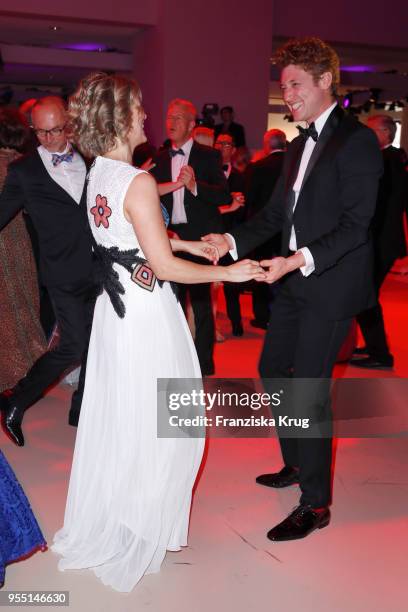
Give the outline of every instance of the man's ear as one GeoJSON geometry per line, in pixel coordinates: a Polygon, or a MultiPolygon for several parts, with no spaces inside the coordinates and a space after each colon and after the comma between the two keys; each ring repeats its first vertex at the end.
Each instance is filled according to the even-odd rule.
{"type": "Polygon", "coordinates": [[[333,78],[332,73],[328,71],[329,72],[324,72],[321,76],[319,80],[319,83],[322,89],[326,90],[330,89],[332,84],[333,78]]]}

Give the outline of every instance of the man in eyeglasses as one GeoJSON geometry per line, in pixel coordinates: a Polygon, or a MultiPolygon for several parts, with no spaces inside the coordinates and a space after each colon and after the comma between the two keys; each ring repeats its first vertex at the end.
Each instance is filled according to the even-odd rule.
{"type": "MultiPolygon", "coordinates": [[[[25,411],[43,395],[49,386],[56,382],[68,368],[80,362],[86,351],[93,311],[95,289],[92,278],[92,247],[86,211],[85,183],[86,165],[79,153],[71,146],[66,133],[67,114],[63,100],[55,96],[39,99],[31,110],[32,127],[40,143],[36,151],[10,165],[3,191],[0,196],[0,230],[11,220],[18,211],[24,208],[30,217],[37,235],[40,254],[40,279],[50,295],[58,325],[59,339],[57,346],[45,352],[13,389],[0,395],[1,422],[5,433],[18,446],[24,446],[24,438],[21,426],[25,411]]],[[[77,424],[83,389],[85,368],[82,368],[78,389],[73,396],[69,420],[72,425],[77,424]]]]}

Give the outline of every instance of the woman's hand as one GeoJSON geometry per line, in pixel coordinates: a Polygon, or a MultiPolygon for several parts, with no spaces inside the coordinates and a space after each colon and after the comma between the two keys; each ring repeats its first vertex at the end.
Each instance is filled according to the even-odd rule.
{"type": "Polygon", "coordinates": [[[254,279],[258,281],[264,281],[266,277],[265,273],[259,262],[248,259],[245,259],[226,267],[225,269],[229,277],[225,279],[229,282],[245,282],[254,279]]]}
{"type": "Polygon", "coordinates": [[[219,257],[218,249],[213,245],[209,243],[198,241],[191,241],[179,240],[172,238],[170,241],[172,248],[173,252],[179,251],[180,252],[185,252],[196,256],[201,257],[210,261],[215,265],[218,263],[219,257]]]}

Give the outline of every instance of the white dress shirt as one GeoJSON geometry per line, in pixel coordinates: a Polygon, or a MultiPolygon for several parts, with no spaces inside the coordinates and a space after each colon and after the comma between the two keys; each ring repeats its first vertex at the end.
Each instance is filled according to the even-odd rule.
{"type": "MultiPolygon", "coordinates": [[[[305,173],[316,143],[309,135],[306,141],[301,160],[297,177],[293,186],[295,197],[294,210],[295,210],[301,189],[305,173]]],[[[308,276],[314,271],[315,267],[313,257],[310,251],[307,247],[303,247],[298,250],[297,247],[295,230],[292,224],[289,246],[290,250],[301,252],[304,256],[306,264],[299,269],[304,276],[308,276]]],[[[319,137],[329,116],[336,106],[338,102],[335,102],[318,117],[314,123],[319,137]]],[[[238,255],[234,238],[229,234],[227,234],[235,246],[229,252],[234,260],[238,259],[238,255]]]]}
{"type": "MultiPolygon", "coordinates": [[[[184,205],[185,186],[173,192],[173,203],[171,223],[173,224],[187,223],[187,218],[184,205]]],[[[180,149],[182,149],[185,155],[177,154],[171,158],[171,167],[172,181],[175,182],[178,178],[182,167],[188,165],[189,158],[194,139],[190,138],[180,149]]],[[[176,146],[171,148],[177,150],[176,146]]]]}
{"type": "MultiPolygon", "coordinates": [[[[63,161],[56,166],[52,165],[52,157],[53,153],[49,152],[46,148],[41,145],[38,148],[38,152],[45,167],[51,178],[71,196],[78,205],[80,203],[86,176],[86,166],[84,161],[80,155],[74,150],[73,154],[73,158],[71,162],[67,162],[63,161]]],[[[64,151],[58,152],[58,156],[68,152],[71,146],[68,142],[64,151]]]]}

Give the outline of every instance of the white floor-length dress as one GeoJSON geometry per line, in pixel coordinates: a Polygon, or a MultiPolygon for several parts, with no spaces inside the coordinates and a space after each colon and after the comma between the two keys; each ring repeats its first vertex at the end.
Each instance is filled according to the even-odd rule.
{"type": "MultiPolygon", "coordinates": [[[[199,378],[201,373],[194,345],[181,307],[167,282],[151,291],[138,286],[124,267],[113,264],[125,291],[120,297],[126,310],[123,319],[117,315],[105,290],[99,297],[96,304],[89,350],[85,388],[75,448],[63,528],[57,532],[52,549],[63,556],[58,565],[61,570],[89,568],[106,584],[120,591],[130,591],[145,573],[158,572],[167,550],[175,551],[186,545],[192,490],[202,458],[204,439],[159,439],[156,432],[157,378],[199,378]]],[[[90,172],[87,199],[88,217],[96,243],[106,248],[117,247],[122,251],[138,248],[140,257],[144,257],[133,228],[123,214],[123,204],[130,182],[141,171],[125,163],[98,156],[90,172]]]]}

